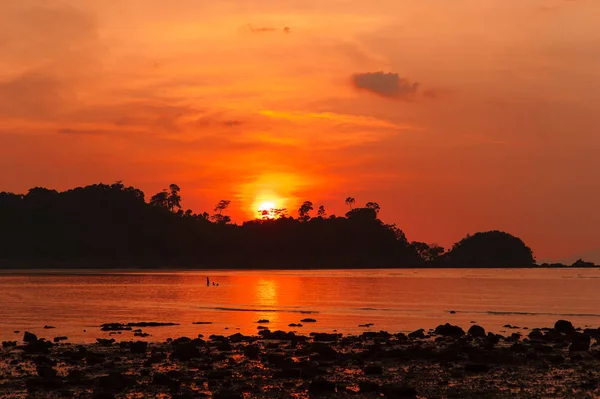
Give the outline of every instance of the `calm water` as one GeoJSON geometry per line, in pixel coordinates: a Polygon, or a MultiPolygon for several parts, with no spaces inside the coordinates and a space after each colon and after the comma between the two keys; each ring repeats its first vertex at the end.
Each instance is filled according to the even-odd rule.
{"type": "MultiPolygon", "coordinates": [[[[151,341],[184,335],[211,334],[256,333],[257,319],[270,319],[270,329],[296,330],[302,332],[337,330],[346,333],[359,333],[366,330],[358,324],[375,323],[371,330],[410,331],[420,328],[432,328],[445,321],[460,325],[466,329],[473,320],[490,330],[501,332],[504,324],[532,327],[551,326],[558,318],[565,318],[580,326],[600,327],[600,269],[495,270],[411,270],[305,271],[220,271],[141,273],[104,273],[74,272],[53,274],[0,272],[0,340],[20,338],[25,329],[47,338],[66,334],[72,342],[94,341],[98,337],[109,336],[97,326],[106,322],[159,321],[181,323],[175,327],[148,328],[143,330],[152,334],[151,341]],[[287,326],[308,316],[318,321],[294,329],[287,326]],[[206,287],[206,275],[220,285],[206,287]],[[198,321],[213,322],[209,325],[192,325],[198,321]],[[57,329],[45,330],[43,325],[54,325],[57,329]]],[[[125,331],[120,339],[129,339],[133,334],[125,331]]]]}

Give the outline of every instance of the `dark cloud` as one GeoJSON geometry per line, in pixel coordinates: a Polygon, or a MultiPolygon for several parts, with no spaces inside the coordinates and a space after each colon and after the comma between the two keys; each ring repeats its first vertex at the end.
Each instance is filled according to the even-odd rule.
{"type": "Polygon", "coordinates": [[[397,73],[387,73],[380,71],[376,72],[357,73],[352,76],[352,81],[355,87],[359,89],[366,90],[378,95],[389,98],[402,99],[408,100],[414,97],[418,90],[419,84],[400,77],[397,73]]]}

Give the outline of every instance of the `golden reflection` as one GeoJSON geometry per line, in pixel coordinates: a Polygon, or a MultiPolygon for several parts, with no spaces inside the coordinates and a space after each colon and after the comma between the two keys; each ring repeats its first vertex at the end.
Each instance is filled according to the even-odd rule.
{"type": "Polygon", "coordinates": [[[265,318],[274,321],[277,319],[277,312],[264,312],[264,310],[268,310],[277,309],[278,303],[278,294],[279,288],[278,283],[274,280],[267,280],[262,278],[258,280],[256,287],[256,303],[261,310],[261,312],[259,312],[260,318],[265,318]]]}

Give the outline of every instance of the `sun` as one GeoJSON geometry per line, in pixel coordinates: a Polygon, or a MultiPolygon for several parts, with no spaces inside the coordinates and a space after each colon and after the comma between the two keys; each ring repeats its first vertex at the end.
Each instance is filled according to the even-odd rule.
{"type": "Polygon", "coordinates": [[[258,211],[268,211],[272,210],[276,208],[276,205],[274,201],[264,201],[260,203],[258,207],[258,211]]]}

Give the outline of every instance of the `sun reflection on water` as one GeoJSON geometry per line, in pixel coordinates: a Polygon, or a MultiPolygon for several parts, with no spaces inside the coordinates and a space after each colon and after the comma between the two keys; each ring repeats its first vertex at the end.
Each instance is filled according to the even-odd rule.
{"type": "MultiPolygon", "coordinates": [[[[260,278],[256,285],[256,305],[261,309],[276,309],[278,305],[278,300],[279,284],[274,280],[269,280],[260,278]]],[[[268,319],[274,322],[277,318],[277,312],[259,312],[259,317],[268,319]]]]}

